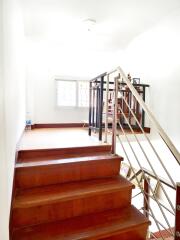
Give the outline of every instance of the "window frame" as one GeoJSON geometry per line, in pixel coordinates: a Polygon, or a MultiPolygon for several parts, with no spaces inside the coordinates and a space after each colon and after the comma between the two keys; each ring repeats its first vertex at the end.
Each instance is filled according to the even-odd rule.
{"type": "Polygon", "coordinates": [[[57,108],[72,109],[76,109],[74,108],[81,109],[87,109],[90,107],[88,106],[79,106],[79,101],[78,103],[79,97],[79,82],[84,82],[88,84],[88,91],[89,89],[89,80],[81,80],[69,79],[57,78],[56,76],[55,80],[56,92],[55,102],[56,100],[55,104],[57,108]],[[66,82],[75,82],[76,84],[76,102],[75,106],[68,106],[58,105],[58,84],[56,84],[60,81],[64,82],[68,81],[66,82]]]}

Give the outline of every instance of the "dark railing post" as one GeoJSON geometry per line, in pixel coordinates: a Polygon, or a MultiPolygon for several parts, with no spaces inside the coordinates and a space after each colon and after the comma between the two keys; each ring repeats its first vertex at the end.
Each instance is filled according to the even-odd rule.
{"type": "Polygon", "coordinates": [[[149,217],[149,199],[150,201],[149,196],[150,191],[149,186],[150,182],[150,178],[146,177],[145,179],[144,177],[144,214],[148,219],[149,217]]]}
{"type": "Polygon", "coordinates": [[[96,131],[99,127],[99,103],[100,95],[100,91],[99,84],[96,89],[96,107],[95,114],[96,112],[95,117],[95,125],[96,131]]]}
{"type": "Polygon", "coordinates": [[[94,82],[93,81],[92,88],[92,126],[94,129],[95,125],[95,101],[96,91],[95,87],[96,87],[94,82]]]}
{"type": "Polygon", "coordinates": [[[104,76],[102,76],[100,82],[100,92],[99,96],[100,94],[99,99],[99,139],[101,142],[102,138],[102,127],[103,111],[103,92],[104,88],[103,90],[104,86],[104,76]]]}
{"type": "Polygon", "coordinates": [[[92,91],[93,91],[92,87],[92,83],[90,80],[89,87],[89,136],[91,136],[92,121],[92,91]]]}
{"type": "Polygon", "coordinates": [[[180,183],[177,183],[176,188],[176,207],[175,222],[175,238],[173,239],[177,240],[180,240],[180,183]]]}
{"type": "MultiPolygon", "coordinates": [[[[145,126],[145,113],[143,109],[142,110],[142,128],[146,127],[145,126]]],[[[145,103],[145,96],[146,98],[145,93],[146,87],[145,86],[141,87],[143,88],[143,100],[145,103]]]]}

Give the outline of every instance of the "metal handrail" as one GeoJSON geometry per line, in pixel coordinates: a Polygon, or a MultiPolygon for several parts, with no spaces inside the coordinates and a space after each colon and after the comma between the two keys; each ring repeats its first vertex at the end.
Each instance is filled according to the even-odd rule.
{"type": "MultiPolygon", "coordinates": [[[[156,225],[160,235],[161,235],[161,239],[165,239],[161,234],[161,229],[160,231],[159,224],[162,227],[162,223],[158,221],[151,207],[148,202],[147,197],[147,196],[144,190],[141,186],[140,180],[138,179],[138,175],[137,177],[139,171],[137,172],[133,169],[130,158],[129,159],[128,154],[125,149],[123,145],[122,141],[119,136],[118,137],[120,141],[121,146],[124,152],[132,170],[133,174],[133,175],[136,179],[136,181],[138,184],[139,188],[140,188],[143,195],[146,203],[148,204],[150,213],[149,214],[153,219],[156,225]]],[[[168,211],[172,214],[174,215],[174,212],[171,212],[171,210],[167,209],[164,205],[159,202],[154,194],[153,193],[153,200],[155,200],[159,207],[169,229],[171,227],[167,218],[162,210],[162,208],[163,208],[168,211]]],[[[147,179],[147,177],[145,175],[146,172],[143,172],[144,173],[143,175],[144,179],[148,180],[147,179]]],[[[150,184],[149,187],[152,194],[153,192],[153,191],[151,187],[150,188],[150,184]]],[[[170,230],[171,235],[174,236],[174,233],[170,230]]],[[[149,197],[152,197],[152,196],[148,194],[149,197]]],[[[142,170],[143,171],[143,168],[140,166],[142,170]]],[[[164,226],[163,228],[166,229],[164,226]]]]}
{"type": "MultiPolygon", "coordinates": [[[[91,86],[95,81],[102,85],[100,86],[101,92],[106,91],[106,95],[101,100],[105,99],[105,104],[103,108],[105,111],[104,118],[105,116],[105,142],[108,142],[108,118],[112,116],[112,153],[116,155],[116,141],[118,136],[121,146],[127,160],[134,174],[135,175],[128,180],[131,180],[135,178],[141,191],[137,196],[141,193],[143,194],[144,202],[144,214],[148,217],[152,217],[155,224],[159,232],[161,239],[165,239],[161,232],[161,226],[166,230],[166,226],[163,224],[164,220],[168,228],[167,232],[168,232],[175,237],[177,231],[179,235],[179,231],[177,228],[175,231],[170,228],[172,223],[166,215],[167,211],[171,214],[171,216],[177,219],[177,204],[180,200],[178,199],[175,206],[165,188],[167,186],[180,193],[180,187],[178,188],[173,178],[165,164],[157,148],[155,147],[144,128],[144,113],[149,118],[154,128],[167,147],[174,157],[177,163],[180,165],[180,154],[170,139],[167,135],[145,103],[145,87],[150,86],[146,84],[132,84],[129,79],[130,75],[127,77],[121,68],[122,67],[118,67],[113,70],[100,75],[91,81],[91,86]],[[136,127],[141,131],[148,145],[153,152],[153,155],[161,166],[168,177],[168,181],[158,176],[156,169],[152,162],[150,157],[145,150],[143,143],[139,139],[135,131],[136,127]],[[157,180],[165,197],[169,205],[163,204],[154,192],[152,186],[149,182],[149,176],[157,180]],[[126,126],[134,138],[144,159],[152,171],[152,172],[145,168],[134,147],[125,130],[126,126]],[[162,215],[163,219],[162,223],[157,219],[157,215],[152,208],[150,203],[150,199],[154,200],[157,205],[158,209],[162,215]],[[117,133],[117,123],[118,123],[128,146],[128,151],[126,151],[126,146],[117,133]],[[132,166],[130,153],[134,155],[133,156],[140,169],[137,173],[132,166]],[[142,187],[141,182],[138,178],[138,174],[143,173],[144,184],[144,188],[142,187]],[[120,90],[121,98],[119,101],[118,96],[120,90]],[[122,116],[121,121],[119,121],[118,116],[122,116]],[[110,107],[112,111],[110,116],[109,111],[110,107]],[[132,118],[135,123],[135,125],[132,125],[132,118]],[[142,109],[142,114],[138,109],[142,109]]],[[[102,121],[103,111],[100,117],[102,121]]],[[[95,97],[91,96],[94,102],[95,97]]],[[[95,94],[93,90],[91,94],[95,94]]],[[[152,232],[150,236],[154,236],[152,232]]],[[[100,108],[102,108],[101,103],[100,108]]]]}
{"type": "MultiPolygon", "coordinates": [[[[139,166],[143,172],[144,176],[144,177],[147,181],[147,177],[145,176],[145,172],[144,172],[141,164],[137,156],[137,155],[134,150],[130,142],[129,143],[129,138],[128,140],[127,136],[122,127],[120,123],[121,130],[122,128],[123,134],[124,134],[129,145],[131,150],[132,151],[135,158],[138,163],[139,166]]],[[[170,224],[164,212],[162,207],[159,203],[159,201],[156,197],[156,201],[158,205],[159,209],[161,212],[168,226],[169,228],[170,226],[170,224]]],[[[168,197],[169,196],[166,196],[173,210],[174,212],[175,210],[173,206],[168,197]]],[[[154,192],[150,184],[149,187],[149,188],[154,197],[155,197],[154,192]]],[[[162,185],[161,188],[163,189],[162,185]]],[[[165,191],[164,193],[166,193],[165,191]]]]}
{"type": "Polygon", "coordinates": [[[149,109],[138,93],[137,91],[131,83],[119,65],[113,72],[116,72],[121,75],[121,77],[123,80],[127,85],[144,111],[148,116],[158,132],[161,137],[173,155],[180,166],[180,155],[174,144],[172,142],[168,136],[158,122],[151,111],[149,109]]]}
{"type": "MultiPolygon", "coordinates": [[[[156,179],[156,177],[153,173],[148,170],[144,168],[140,169],[139,169],[134,175],[127,179],[130,181],[134,181],[132,180],[135,179],[139,175],[144,172],[144,173],[153,178],[156,179]]],[[[159,177],[158,181],[159,181],[169,187],[173,189],[173,190],[177,190],[176,189],[172,184],[168,182],[164,179],[159,177]]],[[[163,204],[161,203],[159,203],[159,204],[173,215],[175,215],[175,213],[173,212],[163,204]]],[[[150,197],[155,201],[157,200],[151,195],[148,196],[150,197]]],[[[140,192],[134,196],[132,197],[135,197],[142,193],[143,192],[140,192]]]]}
{"type": "MultiPolygon", "coordinates": [[[[171,207],[174,212],[175,210],[175,209],[173,205],[168,196],[168,195],[165,190],[162,184],[161,183],[159,176],[157,175],[154,169],[154,168],[150,162],[149,157],[148,159],[147,155],[141,145],[141,144],[135,134],[132,128],[128,122],[128,126],[130,127],[132,133],[136,139],[145,157],[153,172],[156,179],[158,179],[158,180],[160,183],[162,189],[171,207]]],[[[144,173],[147,173],[144,170],[144,169],[141,165],[132,147],[133,146],[130,146],[133,153],[134,154],[139,166],[140,166],[141,171],[144,173]]],[[[121,125],[122,124],[119,124],[123,133],[125,136],[129,144],[132,145],[129,142],[129,141],[125,132],[121,125]]],[[[125,115],[124,114],[123,112],[123,114],[126,120],[127,122],[127,119],[125,115]]],[[[168,175],[169,177],[169,172],[168,175]]]]}
{"type": "MultiPolygon", "coordinates": [[[[137,118],[128,104],[125,98],[123,96],[123,99],[134,118],[143,134],[146,138],[146,139],[150,145],[158,160],[160,161],[161,165],[165,171],[171,182],[174,186],[175,187],[176,185],[173,180],[171,176],[165,166],[159,155],[155,149],[155,148],[152,144],[150,140],[147,136],[147,135],[139,122],[137,118]]],[[[140,147],[143,152],[143,153],[147,160],[148,160],[148,158],[145,152],[141,146],[138,139],[135,134],[134,131],[128,121],[121,108],[121,111],[128,124],[129,127],[134,136],[135,136],[136,140],[140,146],[140,147]]],[[[148,161],[149,164],[152,170],[156,177],[157,177],[157,175],[154,169],[153,168],[152,164],[148,161]]]]}
{"type": "MultiPolygon", "coordinates": [[[[165,210],[172,214],[172,216],[175,216],[175,208],[162,184],[162,183],[175,190],[177,188],[176,184],[172,178],[172,175],[168,171],[164,163],[161,159],[158,153],[145,132],[144,127],[137,118],[131,107],[127,101],[123,94],[121,94],[122,100],[125,103],[129,113],[133,118],[145,137],[150,145],[150,146],[170,180],[168,183],[166,180],[159,177],[154,168],[136,135],[131,125],[131,120],[127,119],[126,115],[124,114],[123,110],[120,105],[120,114],[124,117],[125,121],[131,132],[134,136],[143,154],[149,165],[152,170],[152,174],[148,169],[143,168],[129,140],[121,124],[121,122],[118,122],[121,130],[140,168],[141,169],[137,172],[134,171],[129,157],[129,152],[127,153],[122,141],[118,136],[123,151],[124,151],[126,158],[129,163],[132,170],[134,174],[133,178],[135,178],[139,186],[144,197],[144,203],[146,203],[147,208],[143,211],[147,211],[154,220],[162,240],[164,238],[161,233],[160,227],[163,227],[166,231],[166,227],[162,223],[158,221],[149,203],[149,198],[154,200],[157,204],[166,223],[169,229],[168,232],[174,237],[176,236],[176,232],[172,231],[169,220],[166,215],[164,211],[165,210]],[[172,210],[167,207],[162,203],[159,200],[155,194],[150,184],[149,183],[148,187],[151,193],[146,193],[137,177],[141,171],[146,182],[148,182],[148,178],[146,174],[156,179],[159,183],[163,192],[165,195],[172,209],[172,210]]],[[[170,139],[155,118],[152,112],[150,111],[145,103],[136,89],[129,80],[120,67],[117,68],[107,73],[108,79],[109,81],[109,75],[113,73],[114,80],[114,96],[113,107],[114,105],[113,114],[113,127],[112,134],[113,132],[112,141],[112,153],[116,153],[117,122],[118,103],[118,93],[121,82],[119,81],[123,79],[123,85],[127,85],[128,88],[133,97],[138,103],[142,110],[144,111],[151,121],[156,130],[180,166],[180,155],[178,151],[170,139]]],[[[107,133],[108,123],[107,119],[108,99],[109,85],[106,89],[106,111],[105,138],[107,142],[107,133]]],[[[150,234],[153,236],[153,233],[150,234]]],[[[128,180],[132,180],[132,178],[128,180]]]]}
{"type": "MultiPolygon", "coordinates": [[[[149,204],[148,201],[147,197],[144,192],[144,190],[141,186],[140,180],[137,177],[135,173],[135,171],[132,166],[131,162],[127,153],[122,142],[120,138],[119,139],[120,143],[122,148],[124,152],[128,162],[131,168],[133,173],[135,176],[138,186],[141,190],[144,196],[144,197],[146,204],[149,204]]],[[[149,206],[149,210],[153,218],[157,228],[159,231],[162,239],[164,240],[166,239],[162,236],[161,231],[161,230],[155,216],[153,211],[151,207],[152,206],[149,206]]]]}
{"type": "MultiPolygon", "coordinates": [[[[137,176],[142,173],[143,170],[147,175],[148,175],[154,178],[155,180],[156,178],[156,176],[151,172],[147,169],[143,168],[137,171],[139,172],[136,172],[136,176],[137,176]]],[[[172,183],[166,182],[168,181],[164,179],[160,177],[159,176],[159,181],[171,188],[175,190],[177,189],[171,184],[172,183]]],[[[135,178],[134,174],[130,179],[127,180],[131,181],[135,178]]]]}

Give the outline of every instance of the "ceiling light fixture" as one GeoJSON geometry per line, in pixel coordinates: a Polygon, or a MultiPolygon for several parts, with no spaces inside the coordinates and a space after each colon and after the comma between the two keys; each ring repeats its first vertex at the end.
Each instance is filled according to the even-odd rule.
{"type": "Polygon", "coordinates": [[[92,19],[86,19],[83,21],[85,28],[86,26],[87,31],[92,31],[92,30],[96,23],[96,20],[92,19]]]}

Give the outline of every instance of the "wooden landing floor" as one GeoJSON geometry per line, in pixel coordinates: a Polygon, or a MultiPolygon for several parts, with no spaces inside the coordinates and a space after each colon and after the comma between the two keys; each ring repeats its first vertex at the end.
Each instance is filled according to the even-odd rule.
{"type": "Polygon", "coordinates": [[[19,149],[22,150],[37,149],[58,148],[78,147],[85,146],[89,146],[104,145],[104,141],[100,142],[97,135],[93,136],[88,136],[88,129],[86,128],[42,128],[40,129],[26,130],[23,135],[19,145],[19,149]]]}
{"type": "MultiPolygon", "coordinates": [[[[88,128],[84,127],[76,128],[78,127],[75,128],[39,128],[31,130],[26,130],[23,135],[19,145],[19,150],[40,149],[62,148],[78,147],[87,146],[92,146],[105,145],[104,140],[99,142],[98,137],[98,132],[96,135],[92,130],[92,134],[90,137],[88,134],[88,128]]],[[[110,145],[112,136],[110,132],[108,132],[108,141],[110,145]]],[[[126,134],[131,134],[131,132],[127,129],[125,130],[126,134]]],[[[118,133],[123,135],[123,133],[118,129],[118,133]]],[[[137,131],[136,130],[136,134],[140,134],[141,136],[141,132],[137,131]]],[[[104,131],[103,133],[103,140],[104,138],[104,131]]]]}

